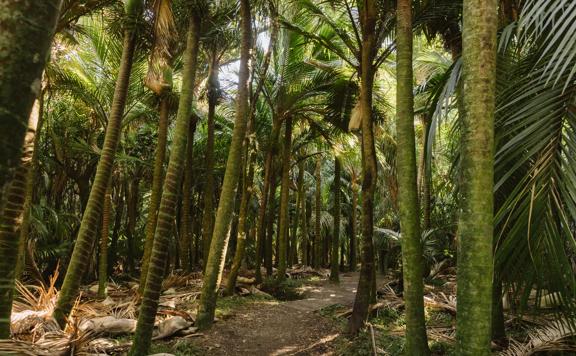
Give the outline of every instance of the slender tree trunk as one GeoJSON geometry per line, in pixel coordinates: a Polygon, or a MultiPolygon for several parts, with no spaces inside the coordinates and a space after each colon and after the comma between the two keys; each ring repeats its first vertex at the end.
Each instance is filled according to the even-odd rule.
{"type": "Polygon", "coordinates": [[[464,111],[461,148],[462,190],[460,205],[458,267],[457,353],[464,356],[469,355],[481,356],[490,354],[492,304],[493,258],[493,221],[494,129],[496,59],[496,39],[498,20],[498,0],[485,0],[479,1],[465,0],[463,10],[463,58],[462,77],[464,100],[464,111]]]}
{"type": "Polygon", "coordinates": [[[206,165],[205,175],[204,196],[203,222],[202,226],[203,246],[203,264],[205,270],[209,253],[214,224],[214,184],[214,142],[215,120],[215,111],[219,95],[218,72],[219,68],[218,57],[214,52],[211,56],[211,60],[209,68],[208,89],[208,106],[207,129],[207,137],[205,161],[206,165]]]}
{"type": "Polygon", "coordinates": [[[295,210],[293,214],[290,219],[292,226],[292,230],[290,235],[289,258],[288,260],[289,266],[299,263],[298,254],[298,234],[301,230],[301,227],[299,226],[300,212],[300,197],[299,190],[293,194],[295,202],[295,210]]]}
{"type": "Polygon", "coordinates": [[[349,259],[350,271],[355,271],[357,266],[357,258],[356,254],[357,248],[357,241],[356,243],[357,231],[356,223],[357,221],[356,212],[358,204],[358,192],[355,184],[353,181],[352,186],[352,202],[350,222],[351,226],[351,230],[349,252],[349,259]]]}
{"type": "Polygon", "coordinates": [[[108,270],[107,274],[111,275],[116,264],[117,258],[117,247],[120,231],[124,209],[124,200],[122,192],[121,183],[116,190],[117,201],[115,203],[115,214],[114,225],[111,238],[110,246],[108,252],[108,270]]]}
{"type": "Polygon", "coordinates": [[[189,123],[194,91],[195,78],[199,48],[199,33],[200,21],[199,14],[193,12],[189,21],[186,48],[183,55],[184,64],[183,69],[182,84],[170,159],[164,182],[152,252],[134,340],[129,355],[133,356],[146,355],[151,343],[153,329],[167,260],[171,234],[174,224],[174,218],[176,214],[176,208],[181,182],[181,178],[185,163],[186,146],[188,141],[189,123]]]}
{"type": "MultiPolygon", "coordinates": [[[[124,32],[123,52],[115,90],[104,141],[94,180],[86,208],[82,217],[80,228],[68,268],[53,314],[60,326],[64,326],[68,315],[77,296],[82,278],[86,270],[100,223],[105,193],[112,170],[121,131],[121,123],[124,112],[136,41],[135,31],[129,28],[124,32]]],[[[127,14],[128,17],[137,18],[140,14],[142,5],[140,1],[135,0],[136,3],[131,14],[127,14]]]]}
{"type": "Polygon", "coordinates": [[[369,305],[373,298],[373,286],[375,271],[373,236],[373,224],[374,196],[377,179],[377,165],[374,140],[372,110],[372,95],[374,76],[373,60],[376,52],[376,40],[375,27],[377,15],[376,0],[365,0],[360,10],[360,16],[362,27],[361,76],[360,101],[359,109],[361,117],[362,141],[361,145],[362,153],[362,172],[363,176],[362,189],[362,262],[359,280],[352,314],[348,324],[348,333],[357,334],[367,318],[369,305]]]}
{"type": "Polygon", "coordinates": [[[10,334],[10,318],[13,298],[14,284],[18,269],[17,265],[21,260],[19,253],[23,252],[24,243],[20,241],[22,222],[25,214],[26,200],[31,187],[29,182],[34,153],[34,145],[37,125],[40,115],[39,99],[29,117],[28,129],[24,142],[22,155],[20,159],[20,164],[16,170],[6,192],[6,202],[0,218],[0,271],[2,275],[0,279],[0,338],[8,338],[10,334]]]}
{"type": "Polygon", "coordinates": [[[321,234],[321,211],[322,207],[321,184],[321,157],[319,154],[316,160],[315,178],[316,182],[315,201],[315,219],[314,242],[314,252],[313,267],[318,269],[321,265],[322,261],[323,250],[321,234]]]}
{"type": "Polygon", "coordinates": [[[423,222],[423,229],[426,230],[430,229],[431,223],[431,189],[430,191],[431,185],[430,179],[431,175],[429,171],[430,167],[427,166],[426,151],[428,144],[428,136],[430,128],[430,120],[424,114],[421,119],[423,130],[422,150],[421,171],[421,187],[420,187],[422,198],[423,222]]]}
{"type": "Polygon", "coordinates": [[[413,54],[412,11],[412,2],[408,0],[397,0],[397,66],[397,116],[397,173],[400,221],[402,238],[402,255],[404,294],[406,313],[406,334],[405,353],[411,355],[429,355],[430,351],[428,347],[424,314],[423,283],[423,259],[420,226],[420,211],[418,201],[417,167],[415,147],[413,81],[412,58],[413,54]]]}
{"type": "Polygon", "coordinates": [[[201,329],[205,329],[212,325],[216,306],[217,292],[224,266],[224,255],[228,241],[228,234],[233,211],[235,193],[240,175],[244,141],[246,134],[248,110],[248,95],[249,65],[252,35],[251,24],[251,12],[249,0],[241,0],[240,3],[242,39],[237,100],[236,118],[227,162],[225,175],[220,197],[208,260],[205,273],[196,324],[201,329]]]}
{"type": "Polygon", "coordinates": [[[138,214],[139,188],[139,183],[140,179],[137,173],[132,181],[127,184],[126,189],[127,217],[126,233],[127,241],[126,270],[132,274],[135,270],[134,261],[135,257],[134,255],[136,248],[135,244],[136,234],[136,226],[138,214]]]}
{"type": "MultiPolygon", "coordinates": [[[[27,147],[30,143],[26,138],[20,169],[22,169],[22,164],[24,164],[26,155],[31,148],[32,151],[26,185],[25,198],[24,203],[22,221],[19,233],[19,239],[18,260],[16,268],[16,279],[19,279],[28,259],[33,269],[33,273],[40,283],[44,284],[44,280],[38,270],[35,261],[26,257],[31,216],[31,209],[34,199],[34,191],[36,178],[39,172],[38,158],[39,154],[38,148],[44,119],[44,92],[43,90],[33,108],[31,115],[37,115],[37,119],[30,118],[27,136],[32,134],[31,130],[35,130],[31,147],[27,147]],[[36,127],[32,127],[36,121],[36,127]]],[[[30,256],[33,257],[33,252],[30,256]]]]}
{"type": "MultiPolygon", "coordinates": [[[[2,29],[0,33],[0,93],[0,214],[4,214],[4,208],[7,203],[8,189],[18,167],[23,150],[23,145],[33,104],[40,94],[42,87],[42,73],[47,60],[61,4],[61,0],[52,0],[40,2],[28,2],[1,0],[0,5],[2,12],[2,29]]],[[[4,288],[13,289],[13,272],[1,270],[3,276],[0,280],[0,294],[4,295],[4,288]]],[[[0,338],[7,331],[3,323],[0,327],[0,338]]],[[[17,247],[11,251],[6,250],[10,255],[16,256],[17,247]]],[[[11,302],[7,305],[2,300],[2,305],[10,311],[11,302]]],[[[12,227],[0,226],[0,230],[6,231],[12,227]]],[[[15,264],[11,264],[12,271],[15,264]]]]}
{"type": "Polygon", "coordinates": [[[278,280],[282,280],[285,279],[287,269],[288,245],[289,217],[290,170],[292,143],[292,118],[288,116],[285,120],[285,128],[283,154],[282,165],[281,188],[278,235],[279,243],[278,266],[278,280]]]}
{"type": "Polygon", "coordinates": [[[102,223],[99,253],[98,276],[99,281],[98,290],[98,297],[103,299],[107,296],[108,266],[108,243],[111,209],[111,187],[109,184],[105,197],[102,215],[102,223]]]}
{"type": "Polygon", "coordinates": [[[180,237],[179,241],[180,245],[180,255],[181,267],[185,272],[189,272],[191,268],[192,239],[192,193],[193,179],[192,175],[193,163],[193,154],[194,138],[197,122],[197,118],[193,117],[190,122],[186,155],[186,164],[184,176],[182,200],[182,207],[180,217],[180,237]]]}
{"type": "Polygon", "coordinates": [[[334,224],[331,248],[331,267],[330,280],[334,282],[339,282],[339,252],[338,252],[340,241],[340,218],[341,210],[340,206],[341,186],[340,188],[341,180],[341,160],[336,154],[335,159],[334,191],[334,224]]]}
{"type": "Polygon", "coordinates": [[[273,272],[273,252],[274,230],[274,222],[276,215],[276,201],[277,179],[274,168],[272,173],[273,173],[271,186],[269,195],[268,210],[266,218],[266,228],[267,226],[265,241],[264,255],[264,259],[267,276],[272,276],[273,272]]]}
{"type": "Polygon", "coordinates": [[[300,248],[301,260],[303,265],[309,265],[307,246],[308,242],[308,232],[306,220],[306,200],[304,178],[304,160],[301,160],[298,165],[299,171],[297,182],[298,188],[298,200],[300,208],[299,214],[297,216],[297,222],[300,226],[300,248]]]}
{"type": "Polygon", "coordinates": [[[153,176],[149,210],[145,231],[145,240],[139,288],[140,293],[142,293],[145,285],[149,261],[151,253],[158,214],[158,209],[161,197],[163,176],[163,168],[166,155],[167,138],[169,118],[169,107],[168,98],[164,96],[160,100],[159,117],[158,140],[155,154],[153,176]]]}

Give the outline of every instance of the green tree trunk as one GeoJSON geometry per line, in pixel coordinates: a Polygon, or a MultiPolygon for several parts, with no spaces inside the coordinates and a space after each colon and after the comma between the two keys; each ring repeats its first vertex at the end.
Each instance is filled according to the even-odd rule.
{"type": "Polygon", "coordinates": [[[219,95],[218,72],[219,68],[218,57],[216,53],[212,53],[209,69],[209,75],[207,87],[208,95],[207,138],[205,160],[206,165],[205,174],[203,219],[202,226],[203,248],[203,265],[205,270],[209,253],[214,224],[214,158],[215,111],[219,95]]]}
{"type": "Polygon", "coordinates": [[[339,282],[339,252],[338,252],[340,240],[340,216],[341,212],[340,203],[341,189],[340,185],[341,181],[341,160],[336,154],[335,159],[334,191],[334,224],[331,248],[331,267],[330,280],[334,282],[339,282]]]}
{"type": "MultiPolygon", "coordinates": [[[[72,255],[67,271],[53,314],[57,322],[63,327],[66,323],[66,319],[78,294],[80,284],[88,264],[100,222],[104,199],[112,169],[121,131],[121,123],[124,112],[136,41],[135,31],[128,26],[124,33],[123,52],[107,127],[101,154],[92,186],[72,255]]],[[[132,13],[125,14],[128,17],[135,18],[140,16],[142,5],[141,1],[135,0],[131,3],[137,2],[131,9],[132,13]]]]}
{"type": "Polygon", "coordinates": [[[28,130],[25,137],[20,163],[14,174],[6,192],[6,202],[0,218],[0,271],[2,275],[0,282],[0,339],[8,338],[10,334],[10,323],[15,279],[19,269],[18,265],[24,256],[18,254],[23,252],[24,243],[20,240],[22,223],[25,213],[26,199],[31,191],[29,182],[34,153],[34,145],[37,125],[40,116],[39,99],[35,109],[31,113],[28,124],[28,130]]]}
{"type": "Polygon", "coordinates": [[[101,233],[99,248],[98,281],[99,279],[98,290],[98,297],[102,299],[106,298],[107,293],[108,271],[108,246],[111,211],[111,187],[109,184],[105,197],[102,215],[102,225],[100,235],[101,233]]]}
{"type": "Polygon", "coordinates": [[[322,207],[321,184],[321,157],[319,154],[316,160],[315,177],[316,184],[315,199],[315,214],[314,237],[314,249],[313,268],[318,268],[321,266],[322,256],[323,249],[322,249],[321,226],[321,211],[322,207]]]}
{"type": "Polygon", "coordinates": [[[397,28],[396,32],[397,60],[397,92],[396,107],[397,155],[396,159],[398,188],[399,211],[402,239],[402,257],[404,296],[406,312],[406,333],[405,354],[410,355],[429,355],[424,314],[423,291],[423,260],[420,225],[420,212],[418,198],[416,149],[414,122],[413,74],[412,63],[413,48],[412,19],[412,2],[408,0],[397,0],[397,28]]]}
{"type": "Polygon", "coordinates": [[[39,152],[38,148],[44,120],[44,99],[45,91],[43,90],[38,99],[34,105],[31,115],[37,115],[37,119],[30,118],[28,132],[23,151],[23,155],[19,169],[22,169],[22,165],[25,161],[25,157],[28,151],[32,150],[30,159],[26,184],[25,198],[24,203],[22,221],[19,233],[19,238],[18,261],[16,267],[16,279],[20,278],[26,264],[26,259],[32,267],[32,272],[34,276],[40,283],[44,284],[44,279],[39,271],[31,253],[27,257],[28,249],[28,239],[30,227],[31,215],[31,209],[34,199],[34,191],[36,178],[39,172],[39,167],[38,160],[39,152]],[[32,134],[31,130],[34,130],[33,141],[28,141],[28,135],[32,134]],[[36,127],[33,127],[35,121],[37,122],[36,127]],[[33,146],[28,146],[31,142],[33,146]]]}
{"type": "Polygon", "coordinates": [[[163,168],[166,155],[167,138],[169,118],[169,107],[168,98],[164,96],[160,98],[159,116],[158,139],[156,148],[150,202],[145,230],[145,236],[144,251],[142,259],[142,264],[139,289],[141,294],[144,290],[150,257],[153,245],[154,236],[158,214],[158,210],[162,192],[163,172],[163,168]]]}
{"type": "Polygon", "coordinates": [[[217,292],[223,270],[225,253],[228,241],[228,234],[234,206],[234,199],[241,170],[241,166],[243,151],[243,145],[246,134],[248,110],[248,95],[249,65],[252,34],[251,12],[249,0],[241,0],[240,5],[242,38],[237,101],[236,118],[221,192],[208,259],[206,266],[196,324],[201,329],[205,329],[212,325],[216,306],[217,292]]]}
{"type": "Polygon", "coordinates": [[[290,234],[289,255],[288,262],[290,266],[299,263],[298,254],[298,233],[302,230],[299,226],[300,212],[300,195],[298,191],[293,194],[294,200],[295,210],[293,214],[290,219],[292,229],[290,234]]]}
{"type": "Polygon", "coordinates": [[[193,157],[194,137],[198,118],[194,117],[190,120],[190,124],[186,154],[186,164],[184,176],[181,213],[180,216],[180,226],[181,226],[179,239],[180,247],[180,254],[181,268],[188,273],[191,269],[192,237],[192,193],[193,179],[192,175],[193,163],[193,157]]]}
{"type": "Polygon", "coordinates": [[[358,108],[361,119],[362,140],[361,144],[362,158],[362,234],[361,246],[362,260],[359,280],[352,314],[346,331],[351,334],[356,334],[363,325],[368,315],[369,304],[373,299],[373,280],[375,273],[374,248],[373,244],[374,196],[377,179],[377,164],[374,140],[372,110],[372,98],[374,75],[373,62],[376,50],[377,42],[375,31],[376,20],[378,14],[375,0],[365,0],[359,8],[362,32],[361,71],[360,103],[358,108]]]}
{"type": "MultiPolygon", "coordinates": [[[[34,101],[39,97],[42,87],[42,73],[47,60],[58,17],[61,0],[51,0],[40,2],[26,2],[6,0],[1,0],[0,5],[2,20],[0,35],[0,184],[0,215],[5,205],[10,183],[20,162],[27,126],[34,101]]],[[[13,272],[1,270],[3,278],[0,281],[0,294],[6,293],[1,289],[13,289],[13,272]]],[[[12,227],[0,227],[4,232],[12,227]]],[[[15,256],[18,247],[9,254],[15,256]]],[[[15,268],[13,263],[11,269],[15,268]]]]}
{"type": "Polygon", "coordinates": [[[272,276],[273,272],[273,252],[274,230],[274,222],[276,215],[276,193],[278,182],[276,175],[275,168],[272,168],[272,180],[268,200],[268,211],[266,215],[266,235],[264,240],[265,244],[264,249],[264,260],[266,271],[268,277],[272,276]]]}
{"type": "Polygon", "coordinates": [[[197,14],[192,13],[188,28],[186,48],[183,55],[184,64],[183,69],[183,80],[175,126],[170,159],[164,182],[152,252],[149,265],[147,278],[139,314],[137,326],[132,347],[129,354],[133,356],[146,355],[151,343],[152,335],[166,263],[168,259],[169,239],[172,232],[181,182],[181,178],[185,163],[186,146],[188,141],[189,124],[194,92],[195,78],[199,48],[199,33],[200,19],[197,14]]]}
{"type": "Polygon", "coordinates": [[[289,215],[290,172],[292,149],[292,118],[288,116],[285,120],[285,128],[283,152],[281,183],[281,189],[279,219],[278,235],[280,248],[279,247],[278,262],[278,272],[277,277],[280,281],[285,279],[287,268],[288,249],[289,215]]]}
{"type": "Polygon", "coordinates": [[[349,252],[349,259],[350,271],[355,271],[357,266],[357,253],[356,255],[357,247],[357,239],[356,241],[357,233],[357,221],[356,212],[358,204],[358,191],[355,182],[352,182],[352,188],[351,186],[352,194],[352,201],[350,221],[351,226],[351,230],[349,252]]]}
{"type": "Polygon", "coordinates": [[[461,170],[462,183],[460,203],[458,263],[458,274],[457,353],[464,356],[469,355],[481,356],[490,354],[492,304],[493,261],[493,211],[494,141],[494,124],[496,60],[496,40],[498,21],[498,2],[494,0],[485,0],[479,1],[465,0],[463,10],[463,60],[462,75],[464,115],[462,119],[461,170]]]}
{"type": "Polygon", "coordinates": [[[430,120],[424,115],[422,115],[421,120],[423,129],[421,169],[420,183],[421,182],[420,188],[422,199],[423,221],[422,226],[424,230],[430,229],[431,223],[431,183],[430,178],[431,176],[430,167],[427,167],[426,151],[428,144],[428,137],[430,129],[430,120]]]}
{"type": "Polygon", "coordinates": [[[300,208],[299,211],[299,215],[297,215],[297,224],[299,224],[300,238],[300,247],[301,261],[304,266],[309,265],[307,245],[308,245],[308,231],[306,217],[306,197],[305,193],[304,172],[304,160],[302,160],[298,163],[299,172],[297,180],[298,192],[298,200],[300,208]]]}

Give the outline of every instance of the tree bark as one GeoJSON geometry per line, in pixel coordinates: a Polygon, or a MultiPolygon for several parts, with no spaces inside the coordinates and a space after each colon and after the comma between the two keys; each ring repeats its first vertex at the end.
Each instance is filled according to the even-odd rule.
{"type": "Polygon", "coordinates": [[[316,160],[315,177],[316,182],[315,201],[315,219],[314,242],[314,249],[313,268],[320,268],[322,261],[323,250],[321,234],[321,211],[322,207],[321,184],[321,157],[319,154],[316,160]]]}
{"type": "Polygon", "coordinates": [[[151,191],[150,203],[145,231],[145,240],[139,288],[140,293],[142,293],[145,285],[149,261],[151,253],[158,214],[158,210],[162,192],[163,170],[164,162],[166,158],[167,137],[169,118],[169,107],[168,98],[164,96],[160,98],[158,137],[155,155],[152,186],[151,191]]]}
{"type": "MultiPolygon", "coordinates": [[[[66,323],[66,319],[77,296],[82,278],[86,270],[100,223],[101,215],[106,191],[113,167],[115,155],[120,137],[121,129],[121,123],[124,111],[136,43],[136,33],[131,27],[127,27],[124,32],[124,39],[122,56],[112,104],[101,154],[85,211],[82,217],[80,228],[68,268],[53,314],[59,325],[63,327],[66,323]]],[[[132,12],[125,16],[136,19],[140,14],[142,6],[141,1],[136,0],[132,12]]]]}
{"type": "Polygon", "coordinates": [[[182,200],[182,205],[180,217],[180,226],[181,226],[179,239],[180,247],[180,254],[181,268],[188,273],[191,269],[192,239],[192,193],[193,179],[192,175],[193,163],[193,156],[194,138],[197,122],[197,118],[193,117],[190,121],[186,154],[186,163],[184,176],[182,200]]]}
{"type": "Polygon", "coordinates": [[[372,110],[372,96],[374,76],[373,62],[377,47],[375,28],[377,16],[376,0],[364,0],[359,9],[362,32],[362,44],[360,69],[361,73],[360,100],[359,107],[361,118],[362,142],[361,141],[362,159],[362,260],[359,280],[352,314],[346,331],[351,334],[357,334],[367,318],[369,305],[373,299],[373,284],[375,273],[373,237],[373,226],[374,196],[377,180],[377,165],[374,140],[372,110]]]}
{"type": "Polygon", "coordinates": [[[281,188],[278,235],[279,240],[278,271],[277,279],[281,281],[285,279],[288,262],[287,260],[288,256],[289,209],[290,185],[290,171],[291,161],[292,139],[292,118],[288,116],[285,120],[285,128],[283,154],[282,165],[281,188]]]}
{"type": "Polygon", "coordinates": [[[196,13],[192,13],[188,28],[186,48],[183,55],[184,64],[183,69],[183,80],[175,126],[170,159],[164,182],[152,252],[136,330],[132,346],[129,355],[134,356],[147,354],[151,343],[153,329],[167,260],[171,234],[174,224],[174,219],[176,215],[176,206],[180,189],[181,178],[185,163],[185,155],[188,138],[190,114],[193,100],[197,61],[199,50],[199,33],[200,19],[196,13]]]}
{"type": "Polygon", "coordinates": [[[494,0],[485,0],[479,1],[465,0],[463,10],[463,59],[462,76],[464,103],[464,115],[462,119],[462,142],[461,146],[462,192],[460,200],[458,271],[457,353],[464,356],[469,355],[481,356],[490,354],[492,304],[493,258],[493,220],[494,132],[496,58],[496,44],[498,20],[498,2],[494,0]]]}
{"type": "Polygon", "coordinates": [[[98,281],[99,279],[98,290],[98,297],[102,299],[106,298],[107,292],[108,270],[108,248],[111,207],[111,186],[109,185],[105,197],[102,215],[102,222],[101,235],[99,247],[98,281]]]}
{"type": "Polygon", "coordinates": [[[246,134],[248,110],[248,95],[249,65],[252,35],[250,0],[241,0],[240,5],[242,38],[236,113],[236,118],[221,192],[208,259],[206,266],[196,324],[201,329],[206,329],[213,323],[218,289],[223,271],[225,253],[228,242],[228,234],[234,206],[234,199],[241,171],[242,156],[244,151],[243,146],[246,134]]]}
{"type": "Polygon", "coordinates": [[[341,211],[340,204],[341,186],[340,188],[341,178],[341,160],[336,154],[335,159],[334,191],[334,227],[333,229],[334,233],[332,237],[331,250],[331,267],[330,280],[333,282],[339,282],[339,255],[338,251],[340,242],[340,217],[341,211]]]}
{"type": "Polygon", "coordinates": [[[425,324],[423,290],[423,260],[420,225],[420,212],[418,198],[416,147],[414,125],[413,69],[412,58],[413,54],[412,11],[412,2],[408,0],[397,0],[397,25],[396,36],[397,56],[397,97],[396,101],[397,153],[396,159],[398,188],[399,211],[402,239],[401,238],[404,295],[406,314],[406,334],[405,353],[412,355],[429,355],[430,351],[428,347],[425,324]]]}

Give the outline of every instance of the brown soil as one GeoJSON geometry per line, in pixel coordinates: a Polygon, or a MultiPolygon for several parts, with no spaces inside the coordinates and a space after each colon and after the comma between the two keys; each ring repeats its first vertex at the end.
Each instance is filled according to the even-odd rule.
{"type": "Polygon", "coordinates": [[[341,275],[341,284],[335,284],[325,281],[304,285],[305,299],[285,302],[263,301],[243,305],[224,321],[218,322],[201,338],[195,340],[198,346],[205,350],[205,355],[247,355],[261,356],[268,355],[272,356],[287,355],[337,355],[335,341],[341,333],[340,327],[334,321],[320,315],[319,311],[327,306],[338,304],[351,306],[354,299],[358,277],[358,273],[347,273],[341,275]]]}

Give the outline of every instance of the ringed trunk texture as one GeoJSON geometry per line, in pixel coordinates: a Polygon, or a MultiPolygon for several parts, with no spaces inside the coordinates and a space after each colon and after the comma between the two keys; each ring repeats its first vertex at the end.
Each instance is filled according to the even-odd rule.
{"type": "Polygon", "coordinates": [[[362,27],[361,82],[359,110],[361,114],[361,120],[362,140],[361,144],[362,156],[362,251],[362,261],[358,285],[352,314],[346,331],[350,334],[357,334],[367,318],[369,306],[374,297],[373,284],[375,280],[375,270],[373,236],[373,224],[374,196],[377,179],[377,165],[374,140],[372,110],[372,96],[374,76],[373,60],[376,52],[376,40],[375,27],[377,15],[376,0],[365,0],[360,10],[360,16],[362,27]]]}
{"type": "Polygon", "coordinates": [[[21,228],[25,213],[26,199],[31,188],[29,182],[34,153],[34,145],[37,125],[40,115],[40,100],[36,100],[35,108],[29,117],[28,128],[24,142],[22,155],[20,159],[20,163],[13,176],[6,192],[4,208],[0,216],[0,339],[7,339],[10,335],[10,320],[15,282],[19,263],[24,256],[19,256],[24,250],[24,245],[21,240],[21,228]]]}
{"type": "Polygon", "coordinates": [[[316,181],[315,202],[315,218],[314,241],[314,249],[313,268],[317,268],[321,267],[322,255],[321,222],[322,197],[321,196],[321,158],[319,155],[316,161],[315,176],[316,181]]]}
{"type": "Polygon", "coordinates": [[[412,5],[410,0],[397,0],[397,66],[397,116],[397,171],[399,212],[402,238],[401,240],[404,296],[406,312],[406,337],[405,352],[409,355],[429,355],[430,351],[428,347],[425,322],[423,296],[423,260],[420,225],[420,212],[418,198],[416,149],[414,122],[413,74],[412,63],[413,50],[412,15],[412,5]]]}
{"type": "Polygon", "coordinates": [[[298,165],[299,167],[299,171],[297,183],[298,187],[298,200],[300,208],[299,213],[297,216],[297,224],[299,224],[300,238],[300,248],[301,260],[303,265],[309,265],[307,244],[308,246],[308,232],[306,214],[306,200],[304,178],[304,160],[301,160],[298,165]]]}
{"type": "Polygon", "coordinates": [[[458,263],[458,274],[457,353],[464,356],[469,355],[481,356],[490,354],[492,304],[493,260],[493,218],[494,134],[495,91],[496,61],[496,40],[498,21],[498,0],[485,0],[479,1],[465,0],[463,10],[463,55],[462,79],[464,99],[464,111],[461,148],[462,192],[460,203],[458,263]]]}
{"type": "Polygon", "coordinates": [[[242,42],[237,99],[236,118],[221,192],[210,249],[206,266],[196,324],[201,329],[206,329],[213,323],[217,296],[217,290],[220,283],[225,261],[225,253],[228,242],[229,232],[234,206],[234,199],[241,171],[243,150],[243,146],[246,134],[248,110],[248,95],[249,65],[252,35],[251,26],[250,0],[240,0],[242,42]]]}
{"type": "Polygon", "coordinates": [[[335,164],[334,187],[334,232],[331,243],[331,267],[330,280],[333,282],[339,282],[339,257],[340,229],[340,199],[341,191],[340,193],[341,173],[341,159],[337,156],[335,156],[335,164]]]}
{"type": "Polygon", "coordinates": [[[357,227],[356,223],[357,221],[356,212],[358,204],[358,191],[355,183],[352,183],[352,205],[351,209],[352,209],[350,218],[351,222],[351,230],[349,252],[349,259],[350,271],[356,271],[357,263],[357,253],[356,255],[357,248],[357,244],[356,240],[357,234],[357,227]]]}
{"type": "Polygon", "coordinates": [[[193,179],[192,175],[193,163],[193,157],[194,137],[197,123],[197,119],[194,115],[190,122],[186,155],[186,162],[183,185],[182,204],[180,218],[181,219],[180,226],[181,226],[179,239],[180,247],[180,254],[181,268],[188,273],[191,269],[192,241],[192,218],[192,193],[193,179]]]}
{"type": "Polygon", "coordinates": [[[63,327],[66,323],[66,319],[78,294],[79,287],[91,256],[98,228],[101,224],[101,215],[104,202],[104,198],[112,171],[116,152],[121,132],[121,123],[124,112],[136,41],[134,30],[126,29],[124,33],[124,40],[122,57],[104,141],[94,180],[82,219],[79,232],[75,243],[73,252],[53,314],[57,322],[63,327]]]}
{"type": "Polygon", "coordinates": [[[150,203],[145,231],[145,241],[140,280],[139,290],[142,294],[145,285],[149,261],[152,249],[156,224],[158,216],[158,210],[162,192],[163,172],[163,167],[166,156],[167,137],[169,117],[169,105],[167,97],[160,98],[159,118],[158,139],[155,155],[153,177],[151,192],[150,203]]]}
{"type": "MultiPolygon", "coordinates": [[[[0,5],[2,12],[2,29],[0,33],[0,103],[0,215],[6,202],[9,185],[19,164],[23,149],[23,145],[33,104],[40,94],[42,89],[42,73],[47,60],[60,9],[61,0],[49,0],[41,2],[1,0],[0,5]]],[[[0,288],[12,288],[11,276],[1,271],[6,280],[0,280],[0,288]]],[[[15,255],[17,251],[11,251],[11,255],[15,255]]]]}
{"type": "Polygon", "coordinates": [[[278,228],[279,247],[278,266],[278,272],[277,279],[281,280],[285,279],[288,263],[287,259],[288,255],[289,209],[290,177],[290,169],[292,142],[292,118],[288,117],[285,121],[285,129],[283,153],[282,167],[281,186],[279,227],[278,228]]]}
{"type": "Polygon", "coordinates": [[[203,266],[205,271],[207,260],[209,253],[214,224],[214,191],[215,187],[213,169],[214,171],[214,147],[215,113],[218,97],[218,58],[216,54],[212,54],[211,62],[209,68],[208,89],[208,106],[207,129],[207,138],[205,159],[206,163],[204,194],[204,204],[202,226],[203,248],[203,266]]]}
{"type": "Polygon", "coordinates": [[[195,14],[191,14],[187,36],[187,44],[183,57],[184,61],[183,80],[178,109],[170,159],[164,182],[152,252],[134,339],[129,355],[135,356],[147,354],[151,343],[152,335],[165,268],[168,258],[169,240],[174,224],[182,174],[185,163],[186,147],[188,140],[190,113],[193,100],[196,69],[199,46],[199,17],[195,14]]]}

